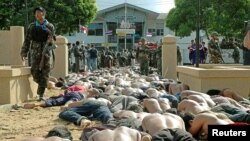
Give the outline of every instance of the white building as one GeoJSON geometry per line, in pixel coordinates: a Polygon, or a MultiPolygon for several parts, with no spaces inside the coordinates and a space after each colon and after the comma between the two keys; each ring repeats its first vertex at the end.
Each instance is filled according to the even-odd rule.
{"type": "MultiPolygon", "coordinates": [[[[126,3],[118,5],[109,8],[98,11],[96,18],[88,27],[88,34],[80,33],[76,33],[70,36],[66,36],[71,44],[77,41],[81,41],[85,44],[92,43],[98,48],[103,48],[107,46],[111,47],[112,49],[121,50],[125,48],[125,43],[127,49],[130,49],[138,44],[138,42],[141,37],[146,37],[147,41],[152,42],[159,43],[162,38],[163,37],[169,34],[171,35],[175,35],[175,33],[166,27],[165,20],[168,13],[158,13],[133,5],[126,3]],[[126,20],[130,25],[128,27],[136,32],[133,34],[127,34],[126,39],[126,44],[125,41],[124,33],[118,33],[117,35],[116,29],[120,29],[125,24],[121,24],[125,19],[125,12],[126,10],[126,20]],[[112,35],[105,34],[109,32],[112,35]],[[151,34],[151,37],[147,36],[147,35],[151,34]]],[[[195,39],[196,35],[194,31],[189,37],[185,37],[183,38],[177,37],[177,44],[181,50],[183,63],[190,63],[188,57],[189,52],[187,48],[190,44],[191,40],[195,39]]],[[[227,59],[224,59],[226,63],[233,63],[233,59],[229,57],[232,51],[227,51],[222,55],[227,59]]],[[[208,42],[206,38],[202,37],[203,41],[208,42]]],[[[242,61],[242,51],[241,53],[241,63],[242,61]]],[[[206,34],[201,33],[201,36],[206,34]]]]}
{"type": "Polygon", "coordinates": [[[131,48],[136,45],[141,37],[145,37],[149,42],[160,42],[161,38],[165,35],[170,34],[174,35],[174,32],[165,27],[165,19],[167,15],[166,13],[158,13],[139,7],[133,5],[126,3],[128,4],[122,4],[112,7],[98,11],[96,19],[88,26],[88,34],[78,33],[71,36],[67,36],[70,42],[74,42],[78,40],[84,42],[84,44],[91,43],[95,44],[96,47],[105,47],[108,43],[110,47],[114,48],[119,47],[119,49],[125,48],[125,39],[123,33],[118,33],[122,36],[120,36],[116,33],[116,29],[121,28],[121,24],[125,19],[125,12],[126,10],[126,20],[130,25],[130,29],[134,29],[135,34],[127,34],[126,44],[126,48],[131,48]],[[109,31],[112,31],[112,35],[104,34],[109,31]],[[147,37],[147,34],[151,34],[153,37],[147,37]]]}

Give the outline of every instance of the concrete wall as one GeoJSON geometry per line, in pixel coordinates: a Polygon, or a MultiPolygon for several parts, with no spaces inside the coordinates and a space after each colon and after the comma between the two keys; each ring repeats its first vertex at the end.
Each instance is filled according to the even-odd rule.
{"type": "Polygon", "coordinates": [[[33,80],[31,75],[30,74],[30,67],[25,67],[17,66],[19,67],[11,66],[13,67],[7,66],[1,66],[0,69],[0,90],[1,88],[0,95],[0,105],[3,104],[12,104],[21,103],[25,101],[35,97],[36,95],[37,85],[33,80]]]}
{"type": "Polygon", "coordinates": [[[162,56],[162,76],[165,78],[176,80],[177,78],[176,68],[177,64],[177,59],[176,38],[174,36],[168,35],[163,38],[162,56]]]}
{"type": "Polygon", "coordinates": [[[24,28],[19,26],[11,26],[9,31],[5,30],[4,31],[0,31],[0,65],[22,65],[22,63],[20,55],[20,50],[24,41],[24,28]]]}
{"type": "Polygon", "coordinates": [[[242,96],[246,98],[247,98],[250,93],[250,67],[239,65],[215,65],[209,64],[211,65],[201,65],[199,68],[187,66],[178,66],[177,69],[179,80],[181,82],[189,85],[191,90],[193,90],[206,93],[208,90],[213,89],[219,89],[221,90],[225,88],[229,88],[233,90],[242,96]]]}
{"type": "Polygon", "coordinates": [[[67,45],[68,41],[64,36],[57,36],[56,44],[58,47],[54,50],[55,54],[55,61],[54,68],[52,70],[52,76],[57,77],[55,78],[64,77],[68,75],[68,49],[67,45]]]}

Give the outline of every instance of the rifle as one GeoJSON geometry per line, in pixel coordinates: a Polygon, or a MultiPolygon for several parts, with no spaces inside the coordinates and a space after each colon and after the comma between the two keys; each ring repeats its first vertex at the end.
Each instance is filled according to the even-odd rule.
{"type": "MultiPolygon", "coordinates": [[[[57,48],[57,46],[56,45],[51,43],[47,43],[44,48],[43,50],[41,59],[39,65],[39,70],[41,71],[43,69],[44,65],[48,63],[50,59],[51,55],[50,51],[52,51],[53,56],[54,56],[53,49],[57,48]]],[[[54,57],[53,58],[54,60],[54,57]]]]}
{"type": "Polygon", "coordinates": [[[221,59],[223,63],[225,63],[223,58],[222,55],[220,48],[217,43],[212,43],[211,46],[214,53],[216,53],[217,56],[221,59]]]}

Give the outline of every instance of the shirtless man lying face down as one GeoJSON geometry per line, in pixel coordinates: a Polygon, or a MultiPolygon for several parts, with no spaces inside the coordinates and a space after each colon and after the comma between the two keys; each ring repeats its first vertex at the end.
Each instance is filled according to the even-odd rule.
{"type": "Polygon", "coordinates": [[[158,114],[160,113],[153,113],[155,114],[151,114],[143,118],[142,125],[143,130],[151,135],[155,134],[155,133],[164,129],[171,128],[179,128],[185,130],[185,126],[184,122],[181,117],[178,116],[170,113],[158,114]]]}
{"type": "Polygon", "coordinates": [[[171,83],[173,84],[169,84],[168,92],[173,95],[175,95],[179,93],[180,93],[185,90],[189,90],[190,89],[188,85],[184,84],[179,84],[171,83]]]}
{"type": "Polygon", "coordinates": [[[126,118],[133,117],[131,118],[141,119],[141,120],[146,116],[150,115],[152,113],[143,112],[137,113],[133,111],[127,110],[120,110],[116,112],[113,114],[113,117],[120,119],[122,118],[126,118]]]}
{"type": "Polygon", "coordinates": [[[20,140],[23,141],[71,141],[69,139],[65,139],[58,137],[51,137],[47,138],[39,137],[29,137],[31,138],[27,138],[20,140]]]}
{"type": "Polygon", "coordinates": [[[151,98],[147,99],[144,99],[143,101],[143,105],[146,110],[150,113],[156,113],[163,112],[171,108],[170,104],[168,99],[164,98],[157,99],[151,98]]]}
{"type": "Polygon", "coordinates": [[[191,113],[195,115],[201,112],[210,110],[210,106],[209,108],[206,103],[199,103],[193,100],[189,99],[185,99],[181,101],[178,105],[178,110],[183,112],[186,113],[191,113]]]}
{"type": "MultiPolygon", "coordinates": [[[[211,107],[215,106],[215,104],[209,95],[207,95],[207,94],[195,91],[187,90],[185,90],[181,92],[181,99],[183,99],[187,97],[192,95],[196,95],[196,98],[192,99],[196,101],[196,100],[200,100],[196,102],[198,102],[202,99],[200,98],[203,98],[202,102],[204,99],[210,108],[211,107]]],[[[192,98],[187,98],[190,99],[192,98]]]]}
{"type": "Polygon", "coordinates": [[[143,135],[137,130],[133,129],[123,126],[116,128],[113,130],[108,129],[100,131],[98,131],[90,136],[88,140],[89,141],[151,141],[151,136],[147,135],[143,135]]]}
{"type": "Polygon", "coordinates": [[[205,113],[201,113],[194,116],[193,114],[188,113],[184,114],[183,119],[185,123],[186,130],[191,133],[194,137],[198,135],[200,136],[207,137],[208,133],[208,125],[223,125],[232,124],[233,122],[225,116],[225,117],[217,113],[209,112],[203,112],[205,113]]]}

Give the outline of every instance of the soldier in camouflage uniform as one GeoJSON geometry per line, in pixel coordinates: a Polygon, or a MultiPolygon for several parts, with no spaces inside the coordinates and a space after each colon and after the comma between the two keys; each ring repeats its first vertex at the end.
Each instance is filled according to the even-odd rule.
{"type": "Polygon", "coordinates": [[[34,9],[34,13],[36,18],[36,21],[31,23],[28,28],[27,31],[24,43],[23,44],[21,51],[21,56],[24,61],[27,56],[28,52],[30,52],[31,58],[31,73],[33,77],[34,80],[38,85],[37,93],[39,97],[39,100],[44,100],[43,96],[44,96],[45,89],[46,89],[50,71],[51,70],[51,66],[50,62],[46,63],[41,69],[41,67],[39,68],[42,57],[42,54],[44,49],[46,45],[50,40],[48,40],[50,36],[51,33],[55,39],[54,28],[54,26],[45,19],[45,15],[46,13],[45,9],[41,7],[38,7],[34,9]]]}
{"type": "Polygon", "coordinates": [[[239,47],[238,47],[235,39],[235,43],[233,38],[230,38],[228,44],[229,49],[233,49],[232,58],[234,59],[234,63],[237,64],[239,63],[240,57],[239,47]]]}
{"type": "Polygon", "coordinates": [[[240,58],[240,54],[239,47],[235,45],[234,46],[234,50],[232,54],[233,60],[234,58],[234,63],[237,64],[239,64],[240,58]]]}
{"type": "Polygon", "coordinates": [[[157,66],[157,69],[159,74],[161,75],[162,74],[161,70],[162,72],[162,45],[159,45],[156,51],[156,56],[157,64],[156,62],[157,66]]]}
{"type": "Polygon", "coordinates": [[[181,50],[180,52],[180,48],[181,47],[177,46],[177,65],[181,65],[182,59],[181,50]]]}
{"type": "Polygon", "coordinates": [[[208,44],[208,50],[210,58],[209,59],[209,63],[214,64],[220,64],[224,62],[223,60],[219,46],[216,40],[218,40],[218,34],[217,32],[213,32],[211,35],[211,38],[208,44]]]}
{"type": "Polygon", "coordinates": [[[136,57],[138,62],[140,63],[140,70],[142,75],[148,75],[149,73],[149,49],[147,45],[145,43],[146,40],[143,37],[141,40],[141,45],[138,46],[137,51],[136,57]]]}

